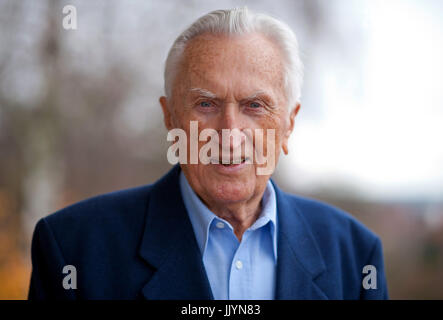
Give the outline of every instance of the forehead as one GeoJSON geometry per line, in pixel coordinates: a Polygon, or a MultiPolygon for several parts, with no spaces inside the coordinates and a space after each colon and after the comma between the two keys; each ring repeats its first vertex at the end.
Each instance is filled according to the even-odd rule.
{"type": "Polygon", "coordinates": [[[281,53],[276,44],[261,34],[253,34],[229,36],[221,35],[203,34],[191,40],[184,50],[179,80],[179,85],[186,87],[199,87],[214,90],[220,94],[226,93],[231,90],[239,94],[247,94],[255,90],[263,90],[279,94],[283,91],[283,65],[281,53]]]}

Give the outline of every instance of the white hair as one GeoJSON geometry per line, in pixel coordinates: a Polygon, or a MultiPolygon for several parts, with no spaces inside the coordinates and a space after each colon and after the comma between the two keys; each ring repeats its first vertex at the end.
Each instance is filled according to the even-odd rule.
{"type": "Polygon", "coordinates": [[[230,35],[237,34],[259,33],[264,35],[275,42],[281,51],[284,59],[284,85],[286,93],[287,103],[291,109],[294,107],[296,102],[300,102],[302,81],[303,81],[303,65],[299,56],[298,42],[295,34],[288,25],[274,18],[264,14],[253,13],[245,7],[226,10],[217,10],[209,13],[201,17],[190,26],[177,38],[169,51],[165,66],[164,80],[165,80],[164,86],[166,97],[172,97],[172,88],[181,58],[183,52],[188,41],[199,35],[206,33],[230,35]]]}

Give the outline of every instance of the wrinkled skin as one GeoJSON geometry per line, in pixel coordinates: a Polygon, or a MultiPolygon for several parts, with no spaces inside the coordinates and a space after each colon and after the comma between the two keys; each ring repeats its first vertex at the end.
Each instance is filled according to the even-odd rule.
{"type": "MultiPolygon", "coordinates": [[[[263,129],[266,143],[266,129],[275,129],[275,150],[268,150],[264,143],[264,153],[273,152],[277,163],[281,150],[288,153],[288,139],[293,130],[295,117],[300,107],[299,103],[291,109],[286,104],[286,95],[283,84],[283,61],[279,48],[270,40],[261,34],[255,34],[232,36],[204,34],[191,40],[185,48],[173,86],[172,97],[161,97],[160,101],[164,114],[164,119],[167,129],[180,128],[185,130],[189,139],[190,121],[198,121],[198,131],[211,127],[220,133],[222,129],[263,129]]],[[[236,168],[213,164],[186,164],[180,165],[192,188],[211,211],[231,224],[239,241],[244,232],[257,218],[261,209],[261,199],[270,175],[257,175],[257,163],[244,164],[236,168]]],[[[199,142],[199,149],[207,142],[199,142]]]]}

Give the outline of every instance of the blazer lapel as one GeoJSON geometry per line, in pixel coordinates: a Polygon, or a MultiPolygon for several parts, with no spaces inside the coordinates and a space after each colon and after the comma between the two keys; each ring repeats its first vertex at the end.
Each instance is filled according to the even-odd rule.
{"type": "Polygon", "coordinates": [[[278,241],[277,250],[278,254],[277,267],[277,280],[276,299],[290,300],[307,299],[312,300],[329,299],[316,282],[325,271],[325,265],[316,243],[308,225],[299,210],[294,203],[290,203],[289,196],[285,194],[274,184],[277,196],[278,224],[278,241]]]}
{"type": "MultiPolygon", "coordinates": [[[[175,166],[169,173],[153,185],[147,212],[147,217],[139,254],[148,264],[157,269],[142,289],[142,295],[147,299],[167,300],[174,299],[214,299],[193,230],[192,226],[183,203],[179,186],[179,166],[175,166]]],[[[328,298],[317,283],[326,269],[319,250],[307,223],[294,203],[290,203],[289,196],[285,194],[273,183],[277,194],[278,246],[277,277],[276,298],[288,300],[299,299],[324,299],[328,298]]]]}
{"type": "Polygon", "coordinates": [[[139,252],[141,257],[157,270],[142,289],[143,296],[147,299],[158,299],[162,300],[179,299],[213,299],[213,297],[193,230],[182,199],[179,184],[179,175],[180,169],[178,165],[154,185],[150,197],[145,228],[139,252]]]}

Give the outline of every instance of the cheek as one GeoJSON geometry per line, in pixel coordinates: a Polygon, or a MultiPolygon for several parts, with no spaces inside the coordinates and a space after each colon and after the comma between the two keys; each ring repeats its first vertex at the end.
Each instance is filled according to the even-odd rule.
{"type": "Polygon", "coordinates": [[[279,149],[281,145],[284,140],[285,133],[286,131],[287,125],[283,118],[283,115],[273,115],[266,118],[259,122],[258,128],[263,129],[265,146],[266,148],[267,146],[266,142],[268,137],[268,134],[270,139],[271,137],[269,130],[273,130],[274,134],[272,135],[274,136],[275,148],[279,149]]]}
{"type": "Polygon", "coordinates": [[[199,132],[206,128],[214,128],[215,126],[213,116],[199,113],[195,109],[190,107],[186,107],[179,113],[177,113],[177,119],[180,119],[179,122],[180,127],[186,131],[188,131],[190,127],[190,121],[198,121],[198,126],[199,132]]]}

